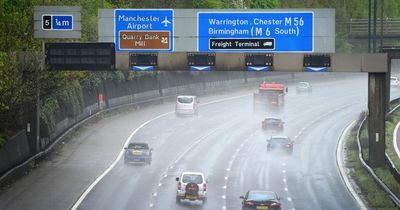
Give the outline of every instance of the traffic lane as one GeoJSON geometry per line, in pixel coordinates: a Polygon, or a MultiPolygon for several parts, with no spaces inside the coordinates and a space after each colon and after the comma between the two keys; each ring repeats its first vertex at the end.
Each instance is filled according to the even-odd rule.
{"type": "MultiPolygon", "coordinates": [[[[120,173],[120,170],[127,170],[138,167],[134,165],[130,165],[124,166],[122,158],[116,166],[93,190],[80,206],[80,209],[103,209],[118,208],[125,209],[133,205],[139,209],[143,209],[147,208],[154,189],[157,185],[159,180],[165,173],[168,168],[169,163],[173,163],[196,139],[200,138],[206,134],[216,132],[216,128],[223,127],[226,123],[230,123],[235,118],[237,114],[244,107],[235,105],[235,99],[226,104],[225,113],[219,111],[220,107],[211,105],[200,108],[199,117],[176,117],[173,115],[168,115],[156,121],[151,122],[142,129],[133,137],[132,141],[146,141],[154,148],[152,165],[148,167],[142,167],[144,170],[135,170],[134,174],[120,173]],[[127,186],[122,180],[129,179],[130,176],[140,176],[139,180],[131,185],[127,186]],[[120,195],[117,203],[114,198],[116,194],[120,195]],[[137,189],[133,193],[132,189],[137,189]],[[199,129],[191,129],[194,127],[199,129]]],[[[223,107],[225,102],[221,102],[223,107]]]]}
{"type": "Polygon", "coordinates": [[[191,208],[214,209],[221,209],[223,205],[223,198],[226,174],[230,170],[229,165],[229,161],[232,155],[237,148],[237,145],[245,139],[249,138],[259,127],[258,124],[251,120],[252,117],[247,116],[230,123],[231,125],[210,136],[193,148],[178,162],[174,164],[172,168],[168,172],[168,178],[164,179],[162,183],[163,184],[158,190],[158,196],[153,198],[154,209],[186,209],[191,208]],[[184,171],[196,171],[204,173],[207,177],[209,181],[207,184],[208,194],[208,200],[204,207],[201,206],[201,202],[193,202],[183,201],[179,204],[175,203],[175,198],[177,187],[177,182],[174,180],[184,171]],[[242,123],[248,121],[250,122],[245,124],[242,123]]]}
{"type": "Polygon", "coordinates": [[[165,104],[167,105],[150,106],[137,112],[126,112],[102,119],[96,123],[88,125],[77,133],[72,136],[73,140],[66,141],[47,157],[45,161],[40,162],[38,167],[34,170],[30,171],[29,175],[21,178],[9,188],[2,191],[0,195],[0,209],[30,209],[34,210],[53,209],[69,209],[71,205],[82,192],[85,186],[92,182],[94,178],[108,167],[120,149],[126,139],[132,131],[132,128],[136,127],[153,115],[173,109],[173,104],[165,104]]]}
{"type": "MultiPolygon", "coordinates": [[[[151,118],[169,111],[173,111],[176,102],[172,101],[156,105],[147,105],[142,107],[138,110],[122,111],[120,114],[116,113],[95,123],[86,125],[71,137],[71,139],[58,146],[45,160],[41,162],[35,170],[30,171],[29,175],[22,177],[8,188],[3,189],[0,193],[0,209],[38,209],[42,210],[49,209],[69,209],[71,205],[91,182],[110,165],[117,155],[126,139],[134,129],[151,118]]],[[[224,93],[202,97],[202,103],[226,97],[233,97],[249,93],[249,90],[224,93]]]]}
{"type": "Polygon", "coordinates": [[[336,157],[335,151],[338,139],[346,125],[350,123],[359,116],[359,110],[363,107],[359,105],[355,105],[351,107],[346,108],[324,118],[317,123],[310,129],[302,135],[296,143],[295,148],[297,152],[293,161],[288,163],[287,172],[287,181],[292,197],[293,202],[297,209],[323,209],[329,207],[329,209],[358,209],[358,206],[344,185],[341,178],[335,161],[336,157]],[[341,122],[339,123],[331,123],[333,122],[341,122]]]}
{"type": "MultiPolygon", "coordinates": [[[[151,131],[149,131],[149,133],[153,133],[155,132],[151,130],[153,129],[146,129],[151,131]]],[[[315,103],[315,101],[309,100],[307,99],[308,102],[315,103]]],[[[156,128],[161,128],[159,127],[163,128],[163,126],[153,126],[156,128]]],[[[232,103],[228,103],[228,106],[233,107],[235,106],[232,106],[232,103]]],[[[146,193],[142,193],[145,194],[151,195],[150,194],[152,193],[150,192],[146,193]]],[[[142,198],[141,200],[144,204],[145,202],[144,203],[142,198]]],[[[138,189],[142,189],[144,188],[140,188],[138,189]]],[[[109,196],[105,196],[103,197],[107,197],[109,196]]],[[[102,191],[104,190],[99,190],[102,191]]],[[[98,199],[101,200],[103,199],[98,199]]],[[[101,206],[103,205],[98,205],[101,206]]],[[[144,130],[146,130],[145,128],[144,130]]],[[[117,178],[116,180],[118,180],[117,178]]],[[[141,183],[143,183],[142,181],[141,183]]],[[[160,196],[159,194],[158,196],[160,196]]],[[[96,197],[95,195],[94,197],[96,197]]],[[[89,203],[91,203],[90,201],[89,203]]],[[[294,104],[295,106],[295,103],[294,104]]]]}
{"type": "MultiPolygon", "coordinates": [[[[38,169],[31,172],[30,175],[21,179],[10,188],[2,192],[0,196],[0,207],[4,209],[19,209],[28,207],[32,209],[67,209],[82,191],[97,175],[107,167],[109,162],[114,159],[122,143],[132,130],[143,122],[154,116],[167,110],[173,110],[173,102],[155,106],[145,107],[138,111],[121,114],[112,119],[108,118],[103,120],[98,124],[92,125],[86,131],[80,131],[79,135],[75,136],[73,141],[67,142],[61,149],[59,154],[55,153],[49,158],[49,162],[41,164],[38,169]],[[114,137],[104,138],[108,133],[113,133],[114,137]],[[109,129],[110,125],[117,129],[109,129]],[[114,134],[121,134],[116,136],[114,134]]],[[[202,102],[219,98],[222,95],[215,95],[201,98],[202,102]]],[[[223,94],[225,96],[233,96],[239,94],[235,90],[235,93],[223,94]]],[[[248,93],[248,90],[239,92],[248,93]]]]}
{"type": "MultiPolygon", "coordinates": [[[[239,165],[234,165],[236,172],[240,172],[230,179],[233,183],[229,184],[228,201],[228,209],[234,208],[241,204],[237,198],[241,194],[237,192],[245,193],[249,188],[248,186],[258,189],[260,187],[277,191],[280,195],[286,195],[286,198],[282,200],[284,206],[296,205],[289,202],[293,201],[289,187],[289,182],[285,188],[285,183],[289,179],[284,177],[288,174],[292,174],[297,171],[287,171],[287,160],[295,165],[301,163],[296,159],[298,150],[296,142],[294,146],[294,154],[289,159],[286,157],[276,160],[277,164],[273,166],[273,170],[269,170],[271,164],[276,162],[272,159],[267,159],[268,157],[254,155],[265,153],[265,147],[266,143],[265,140],[254,146],[247,147],[255,150],[248,152],[249,155],[242,154],[243,158],[237,161],[239,165]],[[260,163],[253,168],[258,168],[265,171],[270,174],[266,178],[270,182],[264,181],[266,183],[272,183],[271,186],[260,181],[255,182],[259,174],[265,174],[266,172],[252,171],[253,165],[258,162],[260,163]],[[262,163],[267,163],[263,168],[262,163]],[[281,176],[276,175],[281,174],[281,176]]],[[[360,106],[350,112],[357,116],[365,107],[366,102],[365,98],[366,92],[362,91],[360,92],[352,87],[361,85],[360,84],[347,85],[351,88],[343,95],[333,92],[325,92],[324,95],[329,94],[331,99],[323,102],[311,99],[318,106],[306,107],[302,110],[312,111],[312,113],[305,113],[303,116],[304,119],[299,118],[294,122],[289,120],[285,125],[285,132],[291,137],[301,135],[309,129],[315,129],[310,127],[310,123],[318,123],[317,119],[326,112],[333,110],[341,106],[345,107],[346,103],[350,103],[360,104],[360,106]],[[323,111],[318,113],[318,110],[323,111]]],[[[337,139],[340,135],[339,131],[337,134],[332,136],[331,140],[337,143],[337,139]]],[[[334,163],[335,157],[333,156],[323,161],[331,161],[334,163]]],[[[308,98],[315,98],[314,94],[302,98],[306,100],[308,98]]],[[[348,195],[347,202],[353,202],[352,197],[348,195]]],[[[293,103],[286,103],[284,116],[290,108],[286,109],[286,105],[289,105],[293,103]]],[[[314,150],[313,153],[309,152],[304,152],[311,155],[319,152],[314,150]]],[[[335,151],[336,146],[331,146],[331,152],[335,151]]],[[[346,190],[345,185],[339,185],[340,188],[346,190]]],[[[325,100],[325,97],[318,96],[316,97],[325,100]]],[[[329,121],[329,123],[342,121],[329,121]]],[[[345,126],[346,124],[339,123],[340,125],[345,126]]],[[[338,88],[339,92],[343,88],[338,88]]],[[[361,84],[366,81],[361,81],[361,84]]],[[[335,182],[335,187],[338,185],[335,182]]],[[[257,142],[250,142],[255,144],[257,142]]],[[[306,161],[313,161],[311,159],[306,161]]],[[[336,176],[338,177],[340,181],[340,176],[336,176]]],[[[355,119],[351,117],[349,119],[355,119]]],[[[308,162],[303,163],[307,164],[308,162]]]]}
{"type": "MultiPolygon", "coordinates": [[[[241,136],[236,129],[231,129],[228,133],[222,135],[231,135],[240,137],[236,140],[231,140],[221,137],[212,137],[215,139],[210,139],[210,144],[204,142],[193,150],[192,152],[183,158],[184,160],[182,164],[178,164],[178,172],[189,168],[195,168],[205,172],[209,175],[210,179],[209,188],[209,196],[208,203],[202,208],[207,209],[215,209],[224,207],[224,201],[226,197],[225,193],[222,192],[226,190],[226,185],[224,185],[226,174],[230,169],[230,164],[233,160],[227,160],[227,156],[231,155],[234,159],[236,152],[242,148],[240,142],[247,140],[246,135],[241,136]],[[218,158],[214,158],[216,153],[223,153],[219,150],[220,146],[216,147],[214,145],[223,145],[223,152],[224,156],[219,156],[218,158]],[[207,157],[203,156],[204,151],[207,151],[207,157]],[[229,141],[229,145],[225,144],[229,141]],[[210,145],[214,146],[210,149],[210,145]]],[[[176,190],[176,184],[174,181],[174,177],[179,175],[176,171],[177,167],[174,167],[175,174],[172,175],[167,185],[163,184],[163,189],[162,193],[158,193],[155,199],[159,201],[154,203],[154,208],[181,209],[185,209],[193,206],[198,208],[199,203],[189,203],[185,202],[185,205],[176,205],[174,199],[174,194],[170,194],[176,190]]],[[[287,120],[291,121],[295,119],[304,118],[308,120],[313,115],[316,117],[326,112],[326,107],[322,107],[319,113],[314,110],[310,110],[305,113],[299,112],[298,106],[294,103],[291,105],[294,106],[290,109],[290,102],[289,104],[289,110],[292,110],[290,113],[286,113],[291,118],[287,118],[287,120]]],[[[251,118],[242,120],[245,122],[252,121],[252,123],[244,123],[240,129],[241,131],[249,129],[247,136],[253,136],[253,133],[260,130],[260,121],[257,119],[251,118]],[[247,128],[252,124],[253,128],[247,128]]],[[[299,97],[295,97],[291,100],[296,100],[294,99],[303,100],[303,104],[312,103],[320,103],[326,98],[320,98],[321,101],[309,100],[309,98],[299,97]]],[[[268,170],[261,166],[256,166],[256,168],[262,169],[263,173],[261,174],[267,174],[268,170]]],[[[258,140],[262,139],[263,148],[265,148],[266,143],[264,134],[258,140]]],[[[261,181],[257,184],[263,186],[264,176],[257,177],[261,181]]],[[[354,99],[354,96],[350,95],[349,94],[348,99],[354,99]]],[[[260,175],[259,170],[254,175],[260,175]]],[[[283,178],[281,177],[277,178],[272,178],[275,180],[283,178]]],[[[336,106],[341,104],[341,101],[340,103],[331,106],[336,106]]],[[[260,144],[255,147],[260,149],[260,144]]],[[[357,97],[358,93],[355,94],[357,97]]]]}
{"type": "MultiPolygon", "coordinates": [[[[176,124],[173,122],[174,118],[165,117],[158,120],[157,123],[151,123],[139,132],[137,134],[134,139],[144,139],[151,141],[158,139],[167,141],[171,145],[178,145],[185,146],[179,142],[174,143],[174,140],[181,139],[185,142],[189,142],[193,136],[199,136],[195,133],[186,135],[181,132],[179,128],[169,126],[176,124]],[[167,134],[171,132],[171,130],[176,131],[180,135],[169,137],[167,134]],[[160,120],[165,122],[165,124],[158,124],[160,120]],[[157,134],[165,135],[164,137],[157,134]]],[[[131,201],[123,202],[118,201],[114,206],[111,201],[103,205],[102,201],[107,200],[106,198],[111,197],[106,193],[100,193],[97,195],[98,192],[108,192],[112,195],[114,194],[112,189],[114,189],[123,195],[129,195],[132,188],[140,189],[144,188],[132,187],[125,192],[120,189],[124,189],[122,182],[121,187],[115,184],[115,180],[126,180],[123,178],[116,177],[111,173],[106,177],[114,177],[109,179],[105,178],[102,182],[101,186],[97,186],[93,192],[88,197],[81,206],[81,209],[90,208],[107,208],[108,205],[118,207],[124,203],[129,203],[133,200],[121,195],[118,200],[121,199],[131,201]],[[110,186],[102,183],[112,183],[110,186]]],[[[246,103],[241,102],[236,105],[232,101],[220,103],[214,107],[212,105],[206,106],[201,108],[199,118],[195,118],[195,121],[201,120],[203,117],[212,121],[212,123],[207,122],[204,124],[210,124],[213,128],[217,121],[209,116],[218,116],[217,119],[221,119],[224,121],[230,121],[232,117],[223,118],[230,115],[226,113],[243,113],[243,110],[247,110],[251,112],[244,115],[248,116],[252,111],[252,98],[250,97],[242,98],[246,103]],[[230,108],[235,108],[235,110],[230,110],[230,108]],[[222,115],[221,117],[217,115],[222,115]]],[[[140,203],[144,203],[152,193],[149,189],[145,189],[143,193],[138,193],[146,195],[144,196],[139,195],[134,197],[139,199],[140,203]]],[[[167,150],[176,147],[161,146],[157,146],[155,142],[154,148],[155,146],[155,160],[158,149],[156,148],[167,148],[162,150],[164,154],[174,154],[178,152],[174,151],[169,151],[167,150]]],[[[153,175],[157,176],[153,180],[162,175],[162,171],[161,171],[153,175]]],[[[193,123],[190,128],[196,127],[205,128],[204,126],[197,126],[193,123]]],[[[144,181],[140,181],[137,183],[153,183],[155,182],[144,181]]],[[[188,128],[180,128],[186,131],[191,129],[188,128]]],[[[257,128],[259,128],[259,121],[257,121],[257,128]]],[[[137,207],[139,202],[134,202],[137,207]]],[[[166,158],[160,158],[165,162],[166,158]]],[[[177,124],[181,124],[180,119],[177,124]]],[[[156,141],[160,143],[164,141],[156,141]]],[[[149,177],[147,174],[145,177],[149,177]]],[[[154,159],[153,163],[156,162],[154,159]]]]}

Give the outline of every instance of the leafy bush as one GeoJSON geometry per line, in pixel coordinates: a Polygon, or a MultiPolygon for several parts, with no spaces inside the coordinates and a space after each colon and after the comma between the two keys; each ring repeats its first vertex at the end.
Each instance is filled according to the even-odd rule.
{"type": "Polygon", "coordinates": [[[7,141],[7,136],[5,134],[1,133],[0,134],[0,148],[2,148],[5,144],[7,141]]]}

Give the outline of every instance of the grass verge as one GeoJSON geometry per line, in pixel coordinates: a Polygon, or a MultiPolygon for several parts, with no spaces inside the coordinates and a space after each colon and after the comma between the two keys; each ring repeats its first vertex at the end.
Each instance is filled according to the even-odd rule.
{"type": "MultiPolygon", "coordinates": [[[[373,209],[388,210],[397,209],[389,197],[376,183],[373,178],[364,168],[358,156],[357,136],[357,131],[358,125],[352,129],[351,134],[347,140],[345,145],[346,151],[346,167],[350,169],[350,174],[351,178],[357,185],[360,190],[362,195],[367,202],[369,207],[373,209]]],[[[388,173],[391,175],[389,171],[381,171],[384,173],[388,173]]]]}

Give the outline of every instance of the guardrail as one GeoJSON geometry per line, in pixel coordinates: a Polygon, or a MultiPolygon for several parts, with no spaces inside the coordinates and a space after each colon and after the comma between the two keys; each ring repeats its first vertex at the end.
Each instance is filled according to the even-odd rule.
{"type": "MultiPolygon", "coordinates": [[[[400,208],[400,200],[386,185],[383,181],[379,179],[379,178],[375,173],[372,168],[368,165],[364,159],[363,155],[360,137],[361,133],[361,129],[366,121],[367,117],[367,114],[365,114],[363,119],[361,122],[357,131],[357,143],[359,151],[358,150],[359,154],[358,155],[361,162],[364,167],[371,175],[374,179],[374,180],[381,188],[381,189],[385,191],[396,206],[400,208]]],[[[389,156],[385,152],[385,162],[386,164],[389,168],[396,180],[398,179],[396,177],[400,178],[400,174],[394,166],[394,165],[389,156]]],[[[400,108],[400,104],[399,106],[395,106],[397,107],[393,109],[385,116],[387,117],[395,111],[395,109],[400,108]]],[[[392,102],[396,101],[400,99],[396,99],[394,100],[390,102],[392,102]]]]}
{"type": "MultiPolygon", "coordinates": [[[[77,122],[65,130],[59,135],[42,151],[30,157],[26,160],[15,166],[0,176],[0,186],[2,186],[14,177],[16,177],[23,173],[30,168],[30,163],[39,160],[50,152],[53,148],[67,137],[71,133],[81,126],[83,124],[89,121],[103,113],[126,107],[140,106],[146,104],[153,103],[175,98],[179,94],[196,94],[201,95],[208,94],[210,90],[211,92],[220,91],[228,91],[232,90],[233,85],[237,88],[242,88],[254,86],[266,78],[260,77],[256,77],[252,78],[247,78],[246,80],[230,79],[220,80],[206,83],[204,87],[201,83],[190,84],[177,87],[181,89],[174,93],[169,94],[165,96],[155,96],[152,98],[148,98],[135,102],[127,101],[123,104],[115,104],[111,107],[106,109],[97,111],[77,122]],[[198,85],[197,91],[193,91],[193,89],[184,87],[196,85],[198,85]]],[[[290,74],[285,75],[279,74],[274,75],[269,75],[269,78],[275,78],[273,80],[288,83],[294,82],[301,80],[302,76],[294,76],[290,74]]]]}
{"type": "MultiPolygon", "coordinates": [[[[400,172],[395,166],[389,155],[386,152],[385,154],[385,162],[389,169],[391,173],[398,183],[400,183],[400,172]]],[[[388,112],[386,116],[386,119],[397,110],[400,108],[400,98],[398,98],[393,100],[389,103],[394,104],[398,104],[388,112]]]]}

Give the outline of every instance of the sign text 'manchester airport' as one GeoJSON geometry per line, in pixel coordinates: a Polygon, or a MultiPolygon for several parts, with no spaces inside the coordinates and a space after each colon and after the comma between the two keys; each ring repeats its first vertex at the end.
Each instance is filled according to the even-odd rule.
{"type": "Polygon", "coordinates": [[[115,42],[117,51],[173,51],[173,10],[169,9],[151,10],[122,9],[118,9],[114,11],[115,25],[115,42]]]}
{"type": "Polygon", "coordinates": [[[313,35],[314,25],[314,16],[313,12],[304,11],[298,12],[256,12],[199,12],[197,17],[198,27],[198,39],[197,41],[198,51],[263,51],[286,52],[313,52],[314,48],[314,39],[313,35]]]}

